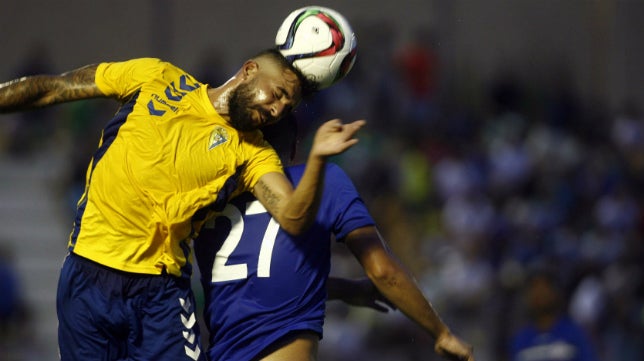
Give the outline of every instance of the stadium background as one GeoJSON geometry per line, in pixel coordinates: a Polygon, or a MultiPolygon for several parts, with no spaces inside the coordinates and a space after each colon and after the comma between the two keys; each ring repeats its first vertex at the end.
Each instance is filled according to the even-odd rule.
{"type": "MultiPolygon", "coordinates": [[[[317,1],[344,13],[358,35],[359,52],[355,68],[344,81],[304,107],[303,117],[312,123],[329,117],[366,118],[371,122],[360,146],[338,160],[351,174],[394,250],[417,276],[418,281],[456,332],[475,345],[477,360],[503,360],[507,339],[522,320],[520,286],[524,272],[533,262],[552,261],[559,269],[567,291],[571,314],[588,330],[604,360],[641,360],[642,314],[642,137],[644,130],[640,106],[644,100],[643,2],[632,0],[467,1],[412,0],[402,1],[317,1]]],[[[249,55],[271,44],[282,18],[297,6],[289,1],[151,1],[12,0],[4,4],[0,17],[0,82],[33,72],[60,72],[90,63],[144,56],[162,57],[207,81],[225,81],[249,55]]],[[[90,101],[41,111],[0,116],[0,246],[3,261],[15,270],[23,297],[17,322],[0,331],[0,346],[8,360],[55,359],[56,352],[55,287],[84,167],[98,138],[98,128],[115,108],[109,101],[90,101]]],[[[429,339],[396,314],[382,315],[332,304],[321,353],[324,360],[418,360],[430,354],[429,339]]],[[[354,263],[339,247],[333,270],[340,274],[358,274],[354,263]]]]}

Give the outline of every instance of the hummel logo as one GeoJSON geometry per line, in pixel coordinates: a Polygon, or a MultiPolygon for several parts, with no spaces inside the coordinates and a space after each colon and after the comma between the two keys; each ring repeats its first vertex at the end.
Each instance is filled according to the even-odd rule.
{"type": "Polygon", "coordinates": [[[195,334],[191,329],[188,333],[188,331],[182,331],[183,336],[185,340],[189,343],[193,344],[195,339],[195,334]]]}
{"type": "Polygon", "coordinates": [[[184,346],[184,350],[186,355],[195,361],[199,359],[201,352],[197,339],[196,334],[193,328],[196,324],[196,318],[194,313],[192,309],[192,303],[189,299],[179,298],[179,302],[184,312],[190,316],[186,317],[183,312],[180,315],[182,324],[186,328],[182,332],[183,337],[187,343],[184,346]]]}
{"type": "Polygon", "coordinates": [[[180,316],[183,324],[187,329],[191,329],[195,324],[196,323],[196,319],[194,313],[191,313],[189,318],[187,318],[183,315],[180,316]]]}
{"type": "Polygon", "coordinates": [[[191,303],[189,299],[188,300],[181,298],[179,298],[179,301],[183,309],[186,313],[189,313],[191,308],[191,303]]]}
{"type": "Polygon", "coordinates": [[[196,345],[194,350],[193,350],[189,347],[184,345],[184,349],[187,356],[194,360],[198,360],[200,355],[200,349],[198,345],[196,345]]]}

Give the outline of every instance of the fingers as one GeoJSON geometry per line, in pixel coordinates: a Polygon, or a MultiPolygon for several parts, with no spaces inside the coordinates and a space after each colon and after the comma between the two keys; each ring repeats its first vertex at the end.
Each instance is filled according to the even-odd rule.
{"type": "Polygon", "coordinates": [[[318,130],[314,139],[313,147],[311,152],[312,156],[320,156],[325,157],[342,153],[356,144],[358,140],[355,136],[359,129],[365,125],[367,121],[359,120],[345,124],[339,119],[333,119],[324,123],[318,130]]]}
{"type": "Polygon", "coordinates": [[[465,351],[457,353],[455,352],[448,352],[438,353],[442,356],[450,360],[457,361],[474,361],[474,357],[472,353],[470,352],[463,352],[465,351]]]}
{"type": "Polygon", "coordinates": [[[345,126],[356,127],[360,128],[364,126],[366,124],[366,120],[358,120],[348,123],[346,123],[345,126]]]}
{"type": "Polygon", "coordinates": [[[384,298],[378,301],[380,301],[387,305],[388,308],[392,310],[397,310],[397,309],[396,305],[391,302],[387,299],[383,297],[384,298]]]}
{"type": "Polygon", "coordinates": [[[383,313],[388,313],[390,308],[384,307],[376,303],[373,303],[370,307],[377,311],[383,313]]]}
{"type": "Polygon", "coordinates": [[[347,141],[352,141],[351,145],[354,145],[358,140],[353,138],[356,134],[367,122],[363,121],[355,121],[351,123],[344,124],[340,124],[338,129],[337,129],[347,141]]]}
{"type": "Polygon", "coordinates": [[[361,127],[367,124],[366,120],[357,120],[349,124],[353,124],[360,127],[361,127]]]}
{"type": "Polygon", "coordinates": [[[331,130],[333,130],[337,131],[341,129],[343,125],[342,121],[339,119],[333,119],[321,124],[323,125],[319,128],[328,128],[331,130]]]}
{"type": "Polygon", "coordinates": [[[342,128],[352,133],[353,134],[357,132],[359,130],[366,124],[366,120],[358,120],[353,122],[345,124],[342,128]]]}
{"type": "Polygon", "coordinates": [[[347,149],[356,144],[359,140],[355,138],[351,138],[353,139],[349,139],[344,142],[344,149],[347,149]]]}
{"type": "Polygon", "coordinates": [[[448,359],[458,361],[474,361],[473,350],[472,346],[467,344],[463,342],[459,339],[452,335],[448,335],[448,336],[440,338],[435,345],[435,349],[436,353],[447,358],[448,359]]]}
{"type": "Polygon", "coordinates": [[[356,130],[356,131],[361,128],[366,124],[366,120],[358,120],[348,123],[344,123],[339,119],[336,118],[328,121],[323,124],[323,127],[327,127],[331,128],[335,130],[340,129],[349,129],[356,130]]]}

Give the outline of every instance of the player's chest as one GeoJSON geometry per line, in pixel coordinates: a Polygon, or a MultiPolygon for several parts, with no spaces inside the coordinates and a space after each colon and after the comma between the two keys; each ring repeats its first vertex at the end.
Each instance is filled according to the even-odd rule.
{"type": "Polygon", "coordinates": [[[217,179],[225,178],[235,173],[236,169],[246,161],[243,145],[234,129],[225,126],[193,114],[185,114],[170,118],[154,123],[143,124],[137,121],[123,128],[123,142],[129,150],[130,156],[136,159],[139,177],[165,179],[169,182],[177,184],[184,188],[191,188],[200,187],[217,179]]]}

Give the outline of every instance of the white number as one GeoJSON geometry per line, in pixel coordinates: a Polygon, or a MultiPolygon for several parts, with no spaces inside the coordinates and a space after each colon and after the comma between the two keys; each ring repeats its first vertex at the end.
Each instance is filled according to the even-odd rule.
{"type": "Polygon", "coordinates": [[[276,236],[279,229],[279,225],[272,217],[267,226],[261,245],[258,261],[257,276],[260,277],[270,277],[270,268],[273,248],[275,243],[276,236]]]}
{"type": "MultiPolygon", "coordinates": [[[[221,248],[217,253],[214,260],[211,272],[212,283],[243,279],[248,278],[248,268],[246,263],[238,264],[227,264],[229,258],[234,251],[238,246],[244,230],[244,221],[240,210],[232,204],[228,204],[218,217],[225,217],[229,219],[231,223],[231,230],[223,243],[221,248]]],[[[279,228],[279,224],[271,217],[264,233],[259,252],[257,268],[257,273],[258,277],[270,277],[270,269],[272,253],[279,228]]],[[[246,214],[249,215],[263,213],[267,212],[258,200],[248,203],[246,214]]]]}
{"type": "Polygon", "coordinates": [[[228,259],[239,243],[243,232],[244,224],[241,212],[234,206],[227,204],[221,215],[227,217],[231,223],[231,229],[221,248],[216,254],[211,273],[212,278],[212,282],[221,282],[238,279],[243,279],[247,277],[247,264],[226,265],[228,259]]]}

